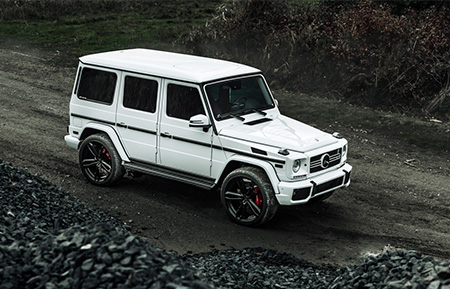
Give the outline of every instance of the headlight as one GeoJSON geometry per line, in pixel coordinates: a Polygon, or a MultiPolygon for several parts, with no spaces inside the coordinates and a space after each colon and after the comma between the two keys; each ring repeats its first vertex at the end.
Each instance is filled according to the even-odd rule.
{"type": "Polygon", "coordinates": [[[345,145],[342,150],[342,156],[345,156],[347,152],[347,145],[345,145]]]}
{"type": "Polygon", "coordinates": [[[294,160],[292,168],[293,172],[296,173],[300,170],[301,164],[301,160],[299,159],[295,160],[294,160]]]}

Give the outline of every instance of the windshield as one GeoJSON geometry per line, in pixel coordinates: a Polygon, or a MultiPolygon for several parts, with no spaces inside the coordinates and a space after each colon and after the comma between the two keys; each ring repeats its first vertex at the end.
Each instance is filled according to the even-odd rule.
{"type": "Polygon", "coordinates": [[[226,118],[235,117],[253,112],[259,112],[265,115],[262,111],[269,108],[273,108],[274,104],[264,80],[261,75],[243,78],[230,80],[211,84],[206,86],[206,91],[214,116],[216,120],[221,120],[226,118]]]}

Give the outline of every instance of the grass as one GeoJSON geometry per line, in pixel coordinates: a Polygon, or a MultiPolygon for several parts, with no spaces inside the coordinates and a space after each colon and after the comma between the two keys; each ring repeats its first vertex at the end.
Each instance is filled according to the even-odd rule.
{"type": "MultiPolygon", "coordinates": [[[[165,49],[173,49],[173,43],[184,33],[188,31],[188,25],[178,19],[147,19],[143,16],[138,16],[130,14],[111,17],[106,17],[91,23],[82,23],[58,22],[49,20],[33,21],[28,21],[27,24],[14,22],[0,22],[2,29],[0,37],[13,37],[22,39],[30,44],[41,45],[59,50],[65,58],[76,58],[82,55],[98,52],[111,50],[128,48],[140,46],[141,47],[165,49]]],[[[201,19],[191,22],[191,25],[201,23],[201,19]]]]}
{"type": "MultiPolygon", "coordinates": [[[[95,12],[81,15],[60,15],[56,18],[40,19],[0,20],[0,38],[12,38],[21,39],[24,43],[42,46],[59,51],[60,57],[57,61],[63,61],[63,64],[76,63],[77,57],[92,53],[113,50],[140,47],[168,50],[177,50],[179,46],[175,43],[196,25],[203,25],[218,3],[213,1],[202,1],[201,5],[194,1],[181,4],[175,1],[160,1],[157,10],[143,11],[131,11],[120,13],[116,12],[110,13],[106,12],[100,13],[95,12]],[[168,11],[177,10],[169,15],[168,11]]],[[[150,1],[148,5],[154,5],[150,1]]]]}

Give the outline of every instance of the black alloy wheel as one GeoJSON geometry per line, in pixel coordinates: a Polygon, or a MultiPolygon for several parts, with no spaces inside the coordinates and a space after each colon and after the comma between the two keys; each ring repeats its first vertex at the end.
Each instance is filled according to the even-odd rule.
{"type": "Polygon", "coordinates": [[[275,197],[272,186],[266,175],[262,170],[252,167],[245,167],[234,170],[226,177],[223,183],[221,191],[221,197],[222,203],[229,217],[235,222],[242,225],[253,226],[257,226],[268,222],[275,214],[278,208],[278,203],[275,197]]]}
{"type": "Polygon", "coordinates": [[[82,172],[89,182],[99,186],[105,186],[113,184],[123,177],[125,170],[121,164],[121,160],[119,155],[112,142],[106,134],[94,134],[85,139],[82,144],[79,151],[79,161],[82,172]]]}

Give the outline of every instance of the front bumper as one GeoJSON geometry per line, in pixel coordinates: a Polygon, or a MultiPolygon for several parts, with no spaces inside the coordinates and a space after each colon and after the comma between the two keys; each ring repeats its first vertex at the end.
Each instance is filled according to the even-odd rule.
{"type": "Polygon", "coordinates": [[[307,203],[310,199],[342,187],[347,187],[350,183],[350,177],[352,169],[352,165],[346,164],[338,169],[306,180],[294,182],[280,182],[278,185],[278,194],[275,195],[280,205],[294,205],[307,203]]]}

